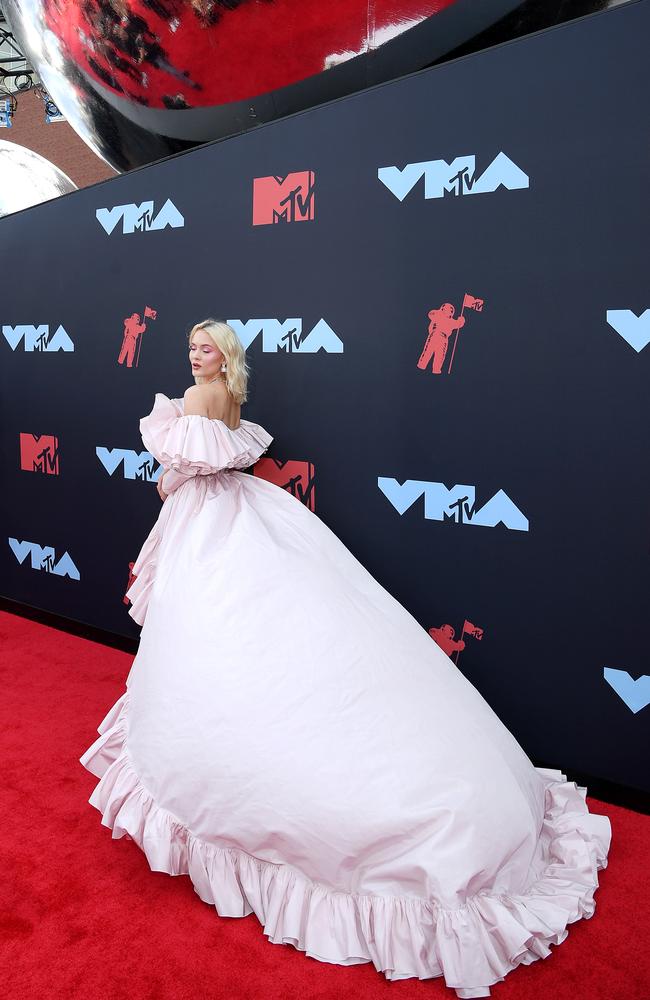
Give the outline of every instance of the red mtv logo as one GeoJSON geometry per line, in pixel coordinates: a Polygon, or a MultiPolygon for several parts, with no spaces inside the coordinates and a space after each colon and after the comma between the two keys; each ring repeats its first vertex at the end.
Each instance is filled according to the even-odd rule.
{"type": "Polygon", "coordinates": [[[283,178],[274,176],[253,178],[253,225],[263,225],[284,222],[309,221],[314,219],[314,193],[315,175],[313,171],[303,171],[292,173],[283,178]]]}
{"type": "Polygon", "coordinates": [[[285,489],[307,506],[313,512],[315,508],[315,473],[313,463],[306,461],[289,460],[282,462],[273,458],[268,457],[259,459],[254,467],[253,474],[269,481],[285,489]]]}
{"type": "Polygon", "coordinates": [[[26,433],[20,433],[20,467],[23,470],[59,475],[58,437],[52,435],[37,435],[26,433]]]}

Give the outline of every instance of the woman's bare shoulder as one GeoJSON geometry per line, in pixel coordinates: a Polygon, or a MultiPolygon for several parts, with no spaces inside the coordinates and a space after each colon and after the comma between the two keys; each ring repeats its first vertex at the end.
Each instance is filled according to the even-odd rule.
{"type": "Polygon", "coordinates": [[[214,394],[209,391],[213,386],[201,385],[193,385],[186,389],[183,396],[184,411],[185,415],[199,415],[208,416],[209,405],[215,398],[214,394]]]}
{"type": "Polygon", "coordinates": [[[186,390],[183,398],[184,414],[206,416],[211,419],[221,419],[229,425],[236,422],[240,419],[240,405],[234,402],[225,384],[219,381],[211,384],[193,385],[186,390]]]}

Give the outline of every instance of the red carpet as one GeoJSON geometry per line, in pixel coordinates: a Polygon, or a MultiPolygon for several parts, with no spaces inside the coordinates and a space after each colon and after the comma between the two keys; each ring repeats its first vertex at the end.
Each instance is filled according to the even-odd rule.
{"type": "MultiPolygon", "coordinates": [[[[114,841],[87,800],[96,781],[77,761],[96,736],[96,727],[122,691],[132,656],[0,611],[2,700],[0,814],[2,818],[3,859],[0,894],[0,997],[4,1000],[224,1000],[231,997],[246,1000],[333,1000],[354,995],[355,1000],[456,998],[441,979],[388,981],[369,964],[345,968],[321,963],[288,946],[270,945],[254,914],[242,919],[221,918],[195,895],[189,879],[151,872],[141,851],[129,840],[114,841]]],[[[591,809],[609,814],[614,832],[608,868],[601,873],[594,918],[570,925],[568,938],[547,959],[517,969],[491,991],[496,1000],[647,1000],[650,996],[650,866],[649,861],[650,817],[589,799],[591,809]]]]}

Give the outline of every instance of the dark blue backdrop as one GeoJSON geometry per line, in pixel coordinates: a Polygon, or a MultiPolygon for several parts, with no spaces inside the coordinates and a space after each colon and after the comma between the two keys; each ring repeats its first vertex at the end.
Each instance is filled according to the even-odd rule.
{"type": "Polygon", "coordinates": [[[649,680],[646,676],[650,472],[646,453],[650,359],[647,289],[648,157],[647,131],[649,4],[644,0],[494,48],[169,159],[1,221],[3,263],[2,328],[3,595],[125,636],[139,633],[123,602],[131,565],[158,512],[157,469],[142,452],[137,420],[151,409],[155,390],[179,397],[191,383],[185,333],[208,314],[232,320],[301,320],[303,334],[325,319],[343,349],[312,351],[313,339],[274,347],[272,322],[249,346],[250,400],[243,413],[274,434],[270,463],[251,472],[282,480],[282,461],[312,466],[316,512],[433,636],[459,639],[466,620],[483,631],[480,640],[466,632],[457,667],[477,686],[534,759],[648,790],[649,680]],[[295,187],[313,180],[313,218],[253,225],[253,179],[294,175],[295,187]],[[431,312],[450,302],[457,318],[466,294],[482,300],[482,309],[464,308],[464,329],[451,335],[442,374],[418,368],[431,312]],[[119,362],[125,318],[152,308],[134,366],[119,362]],[[115,212],[111,234],[98,221],[96,210],[153,201],[153,210],[132,233],[115,212]],[[479,511],[501,490],[520,521],[489,525],[479,511]],[[393,165],[392,178],[423,175],[401,201],[377,175],[393,165]],[[184,224],[156,229],[155,218],[169,198],[184,224]],[[479,179],[502,152],[512,166],[491,185],[479,179]],[[411,480],[413,505],[399,506],[411,480]]]}

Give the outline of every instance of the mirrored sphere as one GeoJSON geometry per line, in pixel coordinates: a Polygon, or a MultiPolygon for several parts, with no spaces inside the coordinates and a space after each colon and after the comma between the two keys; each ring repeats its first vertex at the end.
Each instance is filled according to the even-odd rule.
{"type": "Polygon", "coordinates": [[[0,140],[0,217],[57,197],[77,189],[73,181],[54,164],[31,150],[12,142],[0,140]]]}
{"type": "Polygon", "coordinates": [[[96,153],[120,172],[210,140],[230,135],[422,67],[519,4],[510,0],[491,0],[472,5],[471,17],[467,17],[467,0],[134,0],[132,0],[3,0],[5,15],[19,44],[68,122],[96,153]]]}

